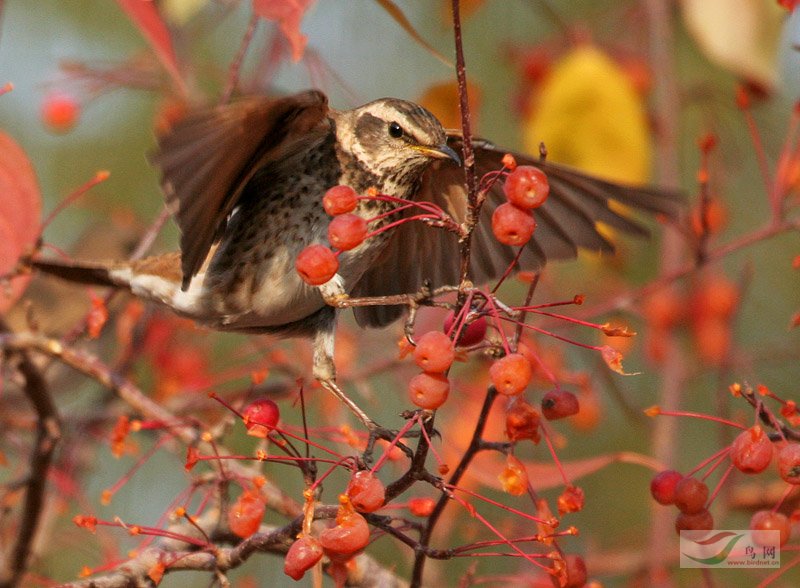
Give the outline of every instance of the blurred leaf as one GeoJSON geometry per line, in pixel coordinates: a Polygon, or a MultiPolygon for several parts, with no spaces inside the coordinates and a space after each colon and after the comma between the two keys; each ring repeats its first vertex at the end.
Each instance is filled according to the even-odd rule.
{"type": "Polygon", "coordinates": [[[147,0],[116,0],[120,7],[139,30],[153,49],[158,59],[179,87],[183,86],[169,30],[163,20],[155,3],[147,0]]]}
{"type": "Polygon", "coordinates": [[[416,30],[399,7],[391,0],[375,0],[414,40],[442,62],[452,68],[453,64],[424,39],[416,30]]]}
{"type": "Polygon", "coordinates": [[[261,18],[277,22],[280,29],[289,42],[292,48],[292,57],[295,62],[302,57],[308,38],[300,32],[300,25],[304,15],[314,0],[253,0],[253,11],[261,18]]]}
{"type": "MultiPolygon", "coordinates": [[[[38,239],[41,213],[41,197],[34,169],[26,154],[16,142],[4,133],[0,132],[0,210],[0,274],[5,274],[13,270],[20,255],[38,239]]],[[[5,312],[19,297],[26,287],[29,277],[25,276],[12,279],[9,288],[4,287],[0,288],[0,312],[5,312]]]]}
{"type": "Polygon", "coordinates": [[[524,140],[526,149],[532,153],[538,153],[540,142],[545,142],[550,160],[573,166],[609,179],[629,183],[644,183],[649,177],[651,149],[645,106],[628,75],[601,50],[590,45],[583,45],[573,50],[554,65],[551,74],[544,79],[529,115],[524,122],[524,140]]]}
{"type": "MultiPolygon", "coordinates": [[[[445,128],[456,129],[461,129],[461,120],[457,82],[453,80],[435,84],[427,88],[419,99],[418,103],[431,111],[439,120],[445,128]]],[[[477,113],[480,107],[481,97],[481,89],[468,81],[468,97],[473,131],[477,128],[477,113]]]]}
{"type": "Polygon", "coordinates": [[[769,90],[775,85],[777,72],[777,62],[776,57],[781,27],[786,13],[780,7],[778,3],[770,0],[681,0],[681,6],[684,23],[707,58],[713,62],[747,81],[769,90]]]}

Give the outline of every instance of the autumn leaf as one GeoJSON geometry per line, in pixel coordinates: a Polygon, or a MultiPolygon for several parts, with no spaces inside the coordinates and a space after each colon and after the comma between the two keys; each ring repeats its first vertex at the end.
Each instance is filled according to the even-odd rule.
{"type": "Polygon", "coordinates": [[[680,4],[683,21],[699,47],[708,59],[747,81],[769,90],[775,85],[777,73],[777,53],[781,27],[786,14],[777,2],[766,2],[762,0],[682,0],[680,4]]]}
{"type": "Polygon", "coordinates": [[[120,7],[145,38],[154,51],[156,56],[179,88],[183,91],[184,87],[170,33],[162,18],[156,3],[149,0],[116,0],[120,7]]]}
{"type": "MultiPolygon", "coordinates": [[[[20,256],[35,243],[40,231],[41,203],[41,196],[32,164],[20,146],[6,134],[0,132],[0,211],[0,276],[13,271],[20,256]]],[[[0,313],[7,311],[22,294],[29,280],[29,276],[20,276],[11,280],[9,285],[0,287],[0,313]]]]}
{"type": "Polygon", "coordinates": [[[266,20],[275,21],[283,34],[289,42],[292,48],[292,59],[297,62],[303,55],[307,42],[307,37],[300,32],[300,25],[304,15],[314,0],[253,0],[253,9],[256,15],[266,20]]]}
{"type": "MultiPolygon", "coordinates": [[[[429,86],[418,100],[419,104],[431,111],[439,120],[445,128],[461,129],[461,119],[458,88],[456,81],[446,81],[429,86]]],[[[473,130],[477,129],[477,114],[480,107],[481,97],[480,88],[471,83],[468,83],[467,91],[473,130]]]]}
{"type": "Polygon", "coordinates": [[[620,182],[631,183],[642,183],[648,180],[651,158],[651,146],[645,106],[632,81],[622,68],[598,48],[591,45],[582,45],[573,50],[554,65],[551,72],[542,82],[540,92],[534,97],[531,111],[524,122],[524,139],[526,150],[537,154],[541,141],[546,145],[549,159],[579,168],[587,172],[620,182]]]}

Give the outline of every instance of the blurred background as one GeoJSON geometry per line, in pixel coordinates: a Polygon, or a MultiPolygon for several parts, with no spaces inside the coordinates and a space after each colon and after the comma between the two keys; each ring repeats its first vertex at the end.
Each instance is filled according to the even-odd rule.
{"type": "MultiPolygon", "coordinates": [[[[800,162],[792,112],[800,91],[800,17],[774,0],[596,1],[473,0],[462,2],[465,51],[476,133],[510,149],[535,153],[543,140],[551,158],[619,181],[680,186],[692,207],[697,202],[702,137],[717,137],[707,167],[712,205],[710,247],[736,242],[769,222],[770,208],[758,158],[774,173],[779,160],[797,167],[784,183],[787,207],[797,204],[800,162]],[[736,94],[748,96],[761,143],[754,144],[736,94]],[[661,46],[656,39],[663,29],[670,33],[661,46]]],[[[590,576],[609,586],[648,586],[644,549],[656,527],[666,531],[665,549],[675,585],[698,586],[697,572],[676,569],[671,510],[653,504],[647,487],[655,469],[667,466],[686,472],[729,442],[733,433],[707,421],[676,419],[654,440],[656,421],[643,416],[642,409],[662,402],[670,373],[659,337],[673,338],[680,357],[680,404],[684,409],[719,414],[750,425],[753,412],[726,392],[730,383],[764,384],[784,398],[795,398],[800,374],[800,335],[790,324],[800,305],[800,275],[791,263],[800,250],[796,231],[760,238],[676,285],[667,301],[624,297],[658,276],[666,259],[688,260],[697,227],[689,220],[672,244],[686,253],[665,251],[657,221],[652,241],[618,239],[619,254],[611,259],[590,257],[548,268],[536,297],[541,301],[564,300],[583,292],[587,307],[604,309],[599,320],[623,321],[640,334],[631,341],[611,341],[557,322],[546,327],[590,345],[624,345],[626,377],[609,372],[595,353],[540,336],[532,342],[569,389],[582,393],[582,418],[552,425],[559,454],[586,493],[586,509],[568,517],[581,534],[564,542],[565,549],[586,555],[590,576]],[[722,291],[735,309],[709,330],[692,318],[691,306],[722,291]],[[655,328],[659,302],[679,308],[668,334],[655,328]]],[[[0,85],[12,81],[14,90],[0,97],[0,128],[24,148],[36,171],[46,213],[102,169],[111,176],[58,214],[43,234],[46,242],[82,258],[124,258],[163,209],[156,173],[147,162],[157,128],[165,128],[188,104],[218,101],[251,16],[250,2],[227,0],[163,0],[156,3],[170,29],[187,88],[179,93],[141,33],[116,2],[105,0],[8,0],[0,3],[0,85]]],[[[421,101],[451,127],[459,124],[456,105],[449,1],[395,2],[414,30],[405,30],[376,0],[316,0],[301,19],[300,30],[308,39],[302,60],[291,60],[291,43],[272,22],[260,22],[242,66],[240,92],[289,93],[316,86],[326,92],[335,108],[349,108],[386,95],[421,101]]],[[[157,315],[144,336],[150,347],[130,368],[139,385],[178,412],[202,418],[217,410],[202,392],[219,388],[235,397],[253,395],[247,377],[254,365],[270,371],[260,390],[280,399],[286,422],[299,424],[298,410],[291,401],[294,376],[309,376],[308,348],[302,343],[247,342],[240,336],[207,334],[157,315]]],[[[81,490],[54,510],[36,572],[62,582],[75,577],[82,565],[97,566],[137,545],[113,530],[94,537],[68,523],[72,515],[89,509],[103,517],[154,523],[186,485],[181,453],[157,452],[106,506],[98,499],[153,442],[146,436],[117,461],[105,440],[112,421],[66,431],[65,448],[80,429],[98,437],[91,455],[71,456],[81,490]],[[108,536],[121,543],[113,554],[101,545],[108,536]]],[[[364,394],[366,410],[387,426],[399,426],[398,413],[408,406],[403,385],[414,370],[396,360],[399,329],[362,333],[346,323],[340,338],[340,369],[348,390],[364,394]]],[[[746,528],[753,508],[770,508],[784,492],[774,474],[730,478],[713,512],[720,528],[746,528]]],[[[464,396],[441,409],[442,451],[452,465],[474,422],[462,416],[480,402],[486,364],[477,359],[457,369],[454,388],[464,396]]],[[[34,280],[28,295],[46,332],[62,334],[91,308],[85,287],[60,292],[48,281],[34,280]]],[[[63,374],[56,399],[65,416],[91,411],[102,391],[82,379],[63,374]]],[[[295,585],[282,574],[279,558],[265,554],[230,574],[237,586],[295,585]]],[[[530,473],[532,485],[553,501],[561,489],[545,446],[530,446],[518,453],[542,468],[530,473]]],[[[524,499],[503,496],[496,484],[499,459],[482,461],[469,485],[519,508],[530,507],[524,499]]],[[[412,554],[383,537],[369,551],[405,576],[412,554]]],[[[455,585],[473,561],[429,563],[431,584],[455,585]]],[[[520,569],[512,559],[490,558],[476,563],[475,574],[496,577],[487,585],[504,585],[499,575],[520,569]]],[[[720,586],[755,586],[766,574],[739,570],[714,573],[720,586]]],[[[122,319],[114,319],[114,328],[95,344],[97,353],[113,358],[122,319]]],[[[163,587],[208,585],[208,578],[178,573],[165,576],[163,587]]],[[[474,533],[462,511],[443,525],[468,541],[474,533]]],[[[152,251],[175,248],[177,230],[167,222],[152,251]]],[[[252,441],[234,430],[228,446],[249,452],[252,441]]],[[[441,313],[426,313],[419,327],[439,328],[441,313]]],[[[522,302],[525,283],[508,287],[508,300],[522,302]]],[[[790,573],[774,582],[778,586],[798,585],[800,576],[790,573]]],[[[540,381],[528,395],[532,403],[549,384],[540,381]]],[[[135,311],[123,300],[113,308],[124,316],[135,311]]],[[[300,476],[285,485],[300,499],[300,476]]]]}

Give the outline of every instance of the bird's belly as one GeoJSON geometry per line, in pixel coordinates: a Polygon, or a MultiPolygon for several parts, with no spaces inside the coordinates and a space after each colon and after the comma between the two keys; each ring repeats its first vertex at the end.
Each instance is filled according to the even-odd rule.
{"type": "Polygon", "coordinates": [[[269,258],[252,265],[241,266],[228,273],[208,279],[205,284],[207,304],[220,322],[230,328],[278,327],[304,319],[322,308],[325,304],[317,288],[309,286],[301,280],[294,267],[296,253],[293,248],[278,246],[273,249],[269,258]]]}

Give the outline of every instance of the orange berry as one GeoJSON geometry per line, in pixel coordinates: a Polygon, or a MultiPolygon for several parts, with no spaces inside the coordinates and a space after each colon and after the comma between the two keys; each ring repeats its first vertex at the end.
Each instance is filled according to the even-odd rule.
{"type": "Polygon", "coordinates": [[[410,401],[418,407],[429,410],[433,410],[439,407],[446,401],[449,394],[449,381],[444,375],[436,373],[421,373],[412,378],[409,384],[408,390],[410,401]]]}
{"type": "Polygon", "coordinates": [[[441,332],[435,331],[430,331],[423,334],[419,339],[413,353],[415,363],[423,370],[430,373],[442,373],[448,370],[452,364],[455,358],[455,351],[453,343],[447,335],[441,332]]]}
{"type": "Polygon", "coordinates": [[[295,263],[296,269],[302,279],[310,285],[317,286],[324,284],[330,280],[335,275],[338,270],[339,264],[337,257],[329,248],[321,244],[315,244],[307,247],[301,251],[297,258],[295,263]]]}
{"type": "Polygon", "coordinates": [[[68,94],[60,92],[54,92],[46,96],[42,103],[40,112],[41,120],[50,131],[57,133],[65,133],[71,130],[77,123],[81,113],[81,107],[76,98],[68,94]]]}
{"type": "Polygon", "coordinates": [[[511,353],[495,361],[489,368],[489,375],[492,382],[498,392],[505,395],[515,395],[521,393],[526,387],[530,381],[532,376],[532,372],[530,363],[525,356],[519,353],[511,353]]]}

